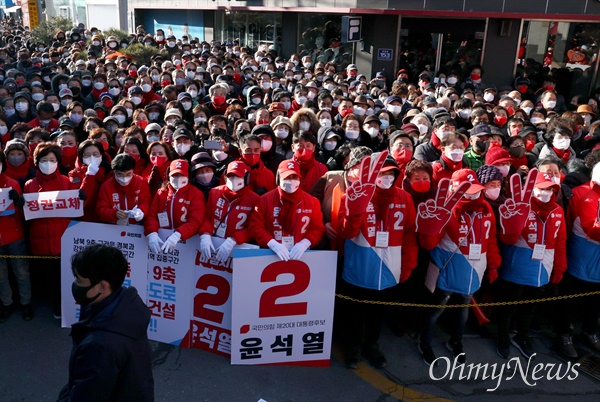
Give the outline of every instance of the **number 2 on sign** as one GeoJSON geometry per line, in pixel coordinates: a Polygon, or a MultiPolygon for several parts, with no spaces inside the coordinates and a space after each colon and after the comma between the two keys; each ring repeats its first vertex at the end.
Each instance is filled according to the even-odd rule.
{"type": "Polygon", "coordinates": [[[194,309],[193,313],[195,317],[207,320],[215,323],[222,324],[223,322],[224,313],[205,307],[208,306],[221,306],[225,304],[229,298],[230,294],[230,285],[227,279],[217,275],[209,274],[204,274],[198,280],[196,286],[197,289],[207,291],[211,287],[215,288],[217,292],[213,293],[205,292],[197,294],[194,298],[194,309]]]}
{"type": "Polygon", "coordinates": [[[259,307],[259,317],[263,318],[268,317],[277,317],[307,314],[307,302],[277,303],[278,298],[290,297],[298,295],[305,291],[308,287],[310,282],[310,269],[304,262],[295,260],[289,261],[278,261],[267,266],[263,271],[260,279],[261,283],[270,282],[276,282],[278,277],[283,274],[293,274],[293,282],[274,286],[265,290],[260,298],[259,307]]]}

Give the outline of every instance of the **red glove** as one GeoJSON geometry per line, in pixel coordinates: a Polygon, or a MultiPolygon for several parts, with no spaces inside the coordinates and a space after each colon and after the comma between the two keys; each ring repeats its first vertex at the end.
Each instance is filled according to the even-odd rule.
{"type": "Polygon", "coordinates": [[[561,281],[563,277],[563,273],[559,273],[555,271],[554,270],[551,276],[550,281],[553,284],[557,284],[561,281]]]}
{"type": "Polygon", "coordinates": [[[406,281],[410,276],[412,272],[412,270],[406,269],[402,269],[401,272],[400,279],[400,283],[402,283],[406,281]]]}
{"type": "Polygon", "coordinates": [[[493,269],[495,270],[488,270],[488,279],[490,284],[492,284],[498,277],[498,273],[497,269],[493,269]]]}
{"type": "Polygon", "coordinates": [[[538,171],[537,169],[531,169],[527,177],[524,188],[522,188],[519,174],[513,174],[510,179],[512,198],[507,199],[504,204],[499,207],[500,217],[500,224],[504,233],[509,234],[520,233],[523,229],[526,223],[530,210],[530,202],[538,171]]]}
{"type": "Polygon", "coordinates": [[[388,154],[387,150],[380,153],[373,164],[371,162],[371,156],[367,156],[362,160],[360,170],[360,178],[349,186],[346,191],[346,206],[348,215],[358,215],[364,213],[374,193],[376,186],[374,184],[388,154]]]}
{"type": "Polygon", "coordinates": [[[451,216],[452,211],[455,206],[460,200],[465,192],[470,188],[471,183],[467,182],[462,183],[451,195],[447,200],[448,191],[450,187],[450,179],[444,177],[439,183],[435,200],[431,199],[419,204],[417,209],[416,232],[427,235],[434,235],[439,234],[448,222],[451,216]]]}

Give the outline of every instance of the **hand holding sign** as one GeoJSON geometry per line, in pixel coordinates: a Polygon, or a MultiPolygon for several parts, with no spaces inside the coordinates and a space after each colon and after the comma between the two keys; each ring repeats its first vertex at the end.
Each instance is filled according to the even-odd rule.
{"type": "Polygon", "coordinates": [[[377,157],[373,165],[371,162],[371,156],[367,156],[362,160],[360,170],[360,175],[359,179],[351,184],[346,191],[346,207],[349,215],[356,215],[364,213],[375,191],[375,182],[380,171],[388,154],[388,151],[382,151],[377,157]]]}
{"type": "Polygon", "coordinates": [[[530,211],[530,201],[538,173],[538,169],[531,169],[527,177],[524,188],[521,185],[521,180],[519,174],[514,174],[510,177],[511,191],[512,198],[507,199],[504,204],[499,207],[500,217],[500,222],[502,229],[505,234],[511,234],[521,232],[524,227],[530,211]]]}
{"type": "Polygon", "coordinates": [[[453,209],[472,184],[468,182],[464,182],[459,185],[447,200],[447,196],[450,186],[450,179],[444,178],[439,182],[435,200],[431,199],[418,205],[416,225],[418,234],[433,235],[439,234],[449,221],[453,209]]]}

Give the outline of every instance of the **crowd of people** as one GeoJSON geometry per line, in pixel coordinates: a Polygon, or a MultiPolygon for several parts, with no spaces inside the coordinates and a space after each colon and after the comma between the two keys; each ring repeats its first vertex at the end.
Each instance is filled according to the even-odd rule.
{"type": "MultiPolygon", "coordinates": [[[[357,299],[465,304],[451,320],[448,348],[459,361],[465,360],[462,338],[474,293],[484,300],[517,301],[552,294],[568,294],[600,290],[600,122],[597,118],[599,90],[567,100],[557,90],[550,70],[538,89],[524,76],[516,77],[511,88],[485,84],[481,66],[473,65],[467,78],[448,68],[441,72],[399,70],[392,78],[381,72],[367,78],[353,63],[344,66],[313,60],[308,52],[284,58],[265,45],[253,50],[236,40],[207,42],[138,28],[124,40],[81,26],[57,32],[52,43],[34,43],[29,31],[11,19],[3,20],[0,42],[0,186],[17,208],[15,214],[0,214],[0,256],[61,256],[60,239],[70,221],[65,218],[43,218],[24,222],[22,194],[76,189],[84,203],[83,221],[122,225],[144,225],[151,252],[172,252],[178,242],[200,234],[198,248],[204,256],[226,264],[235,245],[251,242],[272,250],[281,260],[300,259],[307,249],[338,250],[338,292],[357,299]],[[134,43],[161,48],[148,65],[140,65],[118,51],[134,43]],[[158,235],[159,227],[174,230],[166,240],[158,235]],[[216,248],[212,240],[216,236],[224,241],[216,248]]],[[[419,349],[427,363],[434,362],[433,333],[443,308],[399,313],[378,305],[339,301],[335,311],[348,367],[356,368],[362,356],[379,368],[387,364],[377,340],[384,320],[397,330],[409,324],[420,327],[419,349]]],[[[556,303],[554,315],[559,352],[576,359],[572,335],[575,312],[583,314],[581,340],[595,352],[600,352],[598,336],[599,295],[556,303]]],[[[508,359],[512,343],[527,358],[535,352],[529,335],[536,313],[535,303],[477,312],[490,315],[498,325],[497,353],[508,359]]],[[[12,267],[25,321],[33,318],[28,260],[0,257],[1,323],[15,310],[7,267],[12,267]]],[[[60,263],[59,259],[43,261],[34,271],[50,288],[55,316],[60,317],[60,263]]]]}

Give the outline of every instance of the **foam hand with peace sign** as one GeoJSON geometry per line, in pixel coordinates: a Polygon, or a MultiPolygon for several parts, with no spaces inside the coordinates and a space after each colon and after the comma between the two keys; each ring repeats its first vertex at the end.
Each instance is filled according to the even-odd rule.
{"type": "Polygon", "coordinates": [[[360,168],[360,175],[359,179],[351,184],[346,191],[346,207],[349,215],[357,215],[365,212],[375,190],[375,182],[388,154],[387,150],[380,153],[376,156],[375,162],[371,163],[372,156],[377,155],[368,156],[362,160],[360,168]]]}
{"type": "Polygon", "coordinates": [[[418,205],[416,225],[418,233],[429,235],[436,235],[440,233],[449,220],[453,209],[460,200],[464,194],[470,187],[472,183],[466,182],[461,183],[455,190],[447,200],[447,196],[450,186],[450,179],[445,178],[439,181],[437,193],[435,199],[431,199],[418,205]]]}
{"type": "Polygon", "coordinates": [[[521,179],[519,174],[513,174],[510,178],[511,190],[512,198],[508,198],[503,205],[499,206],[500,218],[500,222],[502,229],[505,234],[514,234],[522,231],[526,223],[530,210],[530,201],[538,173],[538,169],[531,169],[527,177],[524,187],[521,186],[521,179]]]}

